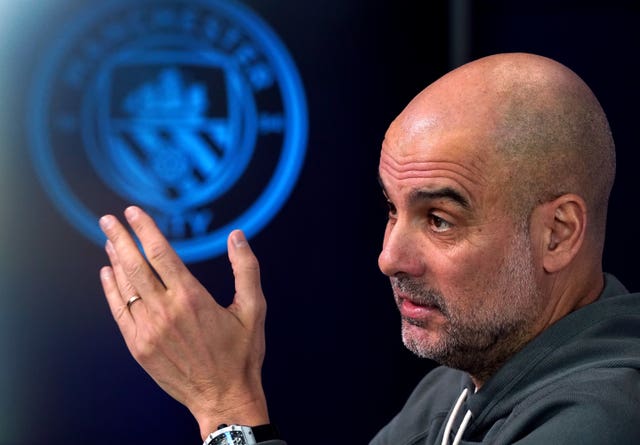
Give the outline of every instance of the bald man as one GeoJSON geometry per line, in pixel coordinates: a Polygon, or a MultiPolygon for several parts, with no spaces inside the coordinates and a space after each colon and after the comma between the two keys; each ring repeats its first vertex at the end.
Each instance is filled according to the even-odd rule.
{"type": "MultiPolygon", "coordinates": [[[[378,176],[390,208],[379,267],[388,276],[401,317],[403,342],[412,352],[440,363],[417,387],[402,410],[370,443],[377,445],[484,443],[493,444],[636,443],[640,435],[640,299],[601,268],[608,198],[615,175],[614,145],[605,114],[588,86],[569,69],[552,60],[532,54],[510,53],[478,59],[447,74],[416,96],[390,126],[383,141],[378,176]]],[[[111,310],[133,355],[162,388],[193,412],[206,444],[232,444],[231,431],[251,444],[253,431],[259,444],[283,444],[270,424],[259,374],[264,356],[265,301],[261,291],[258,264],[241,231],[233,231],[228,240],[237,289],[233,305],[222,309],[190,274],[143,210],[133,207],[124,212],[149,258],[148,264],[123,226],[111,214],[101,219],[111,266],[101,269],[102,284],[111,310]],[[217,431],[217,424],[235,425],[217,431]]]]}

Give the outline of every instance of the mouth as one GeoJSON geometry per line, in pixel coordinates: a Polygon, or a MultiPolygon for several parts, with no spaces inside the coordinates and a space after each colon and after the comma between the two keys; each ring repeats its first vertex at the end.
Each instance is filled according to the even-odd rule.
{"type": "Polygon", "coordinates": [[[442,324],[448,317],[444,297],[435,289],[433,289],[423,283],[408,279],[402,279],[393,277],[391,281],[392,288],[396,303],[403,320],[411,324],[425,327],[431,323],[442,324]]]}
{"type": "Polygon", "coordinates": [[[424,303],[405,297],[398,296],[397,299],[398,306],[402,317],[408,320],[424,321],[438,315],[442,316],[442,312],[438,306],[434,304],[424,303]]]}

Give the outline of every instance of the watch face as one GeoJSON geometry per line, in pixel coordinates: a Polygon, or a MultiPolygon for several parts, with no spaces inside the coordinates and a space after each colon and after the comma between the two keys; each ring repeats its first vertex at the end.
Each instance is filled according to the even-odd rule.
{"type": "Polygon", "coordinates": [[[246,445],[247,443],[244,435],[242,431],[229,431],[215,438],[211,443],[211,445],[246,445]]]}

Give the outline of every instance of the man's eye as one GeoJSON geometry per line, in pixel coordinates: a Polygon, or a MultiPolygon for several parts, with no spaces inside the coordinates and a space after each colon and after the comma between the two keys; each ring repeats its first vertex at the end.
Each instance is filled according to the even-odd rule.
{"type": "Polygon", "coordinates": [[[444,232],[452,228],[452,224],[442,218],[432,214],[429,217],[429,223],[432,229],[436,232],[444,232]]]}

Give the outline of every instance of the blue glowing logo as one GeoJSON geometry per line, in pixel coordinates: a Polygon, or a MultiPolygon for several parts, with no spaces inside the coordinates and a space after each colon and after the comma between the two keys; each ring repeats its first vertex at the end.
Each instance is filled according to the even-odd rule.
{"type": "Polygon", "coordinates": [[[104,213],[119,212],[130,202],[140,205],[152,214],[182,258],[188,262],[215,257],[226,250],[226,236],[233,228],[242,228],[250,238],[265,226],[285,203],[297,180],[305,156],[308,120],[303,88],[294,64],[283,45],[263,21],[242,5],[226,0],[150,1],[129,2],[117,0],[95,7],[65,24],[55,44],[45,54],[31,91],[28,119],[34,165],[46,189],[62,213],[83,233],[101,245],[105,241],[95,221],[104,213]]]}

